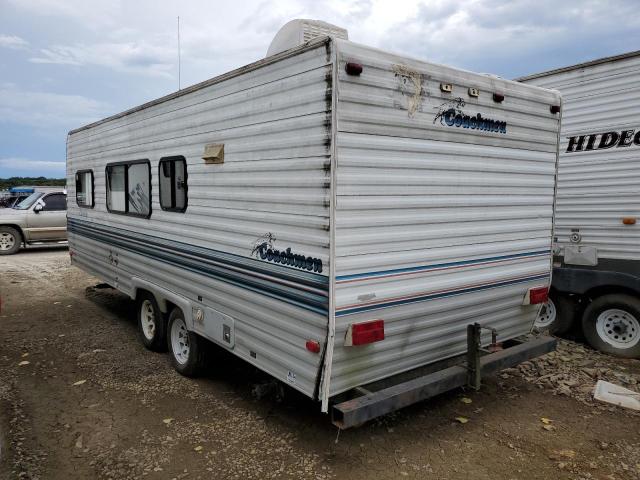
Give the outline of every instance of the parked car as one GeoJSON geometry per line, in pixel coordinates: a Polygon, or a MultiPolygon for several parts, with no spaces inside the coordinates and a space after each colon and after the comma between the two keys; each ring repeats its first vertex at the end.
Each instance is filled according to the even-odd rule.
{"type": "Polygon", "coordinates": [[[7,255],[17,253],[22,245],[37,243],[66,241],[67,237],[66,224],[66,191],[62,189],[54,192],[34,192],[12,208],[5,208],[0,210],[0,255],[7,255]]]}

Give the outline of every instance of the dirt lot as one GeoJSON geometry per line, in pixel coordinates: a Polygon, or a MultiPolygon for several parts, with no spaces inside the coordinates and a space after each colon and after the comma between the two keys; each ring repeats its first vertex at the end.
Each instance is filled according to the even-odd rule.
{"type": "Polygon", "coordinates": [[[0,479],[132,479],[266,478],[355,479],[412,478],[541,479],[640,479],[640,415],[591,401],[591,388],[600,377],[638,390],[640,382],[640,361],[611,359],[572,342],[562,342],[559,351],[488,380],[480,393],[456,391],[355,429],[339,432],[319,410],[320,406],[288,390],[283,399],[268,392],[268,378],[238,360],[221,353],[212,360],[208,377],[195,380],[183,378],[173,371],[166,356],[146,351],[136,338],[132,301],[110,289],[94,289],[97,280],[69,266],[67,250],[39,249],[0,259],[0,291],[2,298],[0,341],[0,479]]]}

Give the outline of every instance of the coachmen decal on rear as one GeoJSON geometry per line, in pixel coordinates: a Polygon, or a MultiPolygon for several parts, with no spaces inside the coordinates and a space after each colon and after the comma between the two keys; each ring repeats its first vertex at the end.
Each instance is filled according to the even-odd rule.
{"type": "Polygon", "coordinates": [[[629,129],[618,132],[614,131],[567,137],[568,143],[566,153],[572,153],[586,151],[605,149],[616,147],[629,147],[633,145],[640,146],[640,130],[629,129]]]}
{"type": "Polygon", "coordinates": [[[454,127],[500,133],[506,134],[507,122],[486,118],[479,113],[475,114],[467,114],[462,109],[465,105],[465,101],[461,97],[448,101],[437,107],[438,111],[435,116],[434,120],[434,124],[439,120],[441,125],[445,126],[454,127]]]}

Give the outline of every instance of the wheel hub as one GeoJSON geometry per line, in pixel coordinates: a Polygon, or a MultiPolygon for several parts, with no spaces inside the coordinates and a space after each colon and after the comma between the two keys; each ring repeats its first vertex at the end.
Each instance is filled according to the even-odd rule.
{"type": "Polygon", "coordinates": [[[12,234],[4,232],[0,234],[0,249],[3,250],[9,250],[14,247],[15,243],[15,238],[12,234]]]}
{"type": "Polygon", "coordinates": [[[183,319],[178,318],[173,321],[170,334],[171,336],[171,340],[172,352],[175,358],[180,364],[184,364],[188,361],[190,352],[189,335],[186,325],[183,319]]]}
{"type": "Polygon", "coordinates": [[[616,348],[624,349],[633,347],[640,342],[640,322],[634,315],[627,311],[618,309],[609,309],[602,312],[598,317],[596,321],[596,329],[598,334],[602,340],[616,348]]]}
{"type": "Polygon", "coordinates": [[[614,322],[612,329],[615,334],[623,335],[626,334],[629,329],[627,325],[622,322],[614,322]]]}
{"type": "Polygon", "coordinates": [[[154,310],[153,305],[150,300],[145,300],[142,304],[140,313],[141,317],[141,324],[143,333],[148,340],[153,340],[155,333],[156,326],[155,321],[155,314],[154,310]]]}
{"type": "Polygon", "coordinates": [[[535,323],[535,327],[540,329],[549,327],[555,320],[557,314],[555,305],[550,298],[547,303],[543,305],[536,319],[535,323]]]}

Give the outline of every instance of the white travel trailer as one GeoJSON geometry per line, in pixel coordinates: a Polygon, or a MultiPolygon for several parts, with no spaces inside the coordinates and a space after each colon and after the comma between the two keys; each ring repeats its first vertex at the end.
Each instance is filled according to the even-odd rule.
{"type": "Polygon", "coordinates": [[[200,363],[204,338],[219,345],[328,407],[331,398],[335,422],[344,428],[465,382],[467,367],[451,367],[436,386],[428,375],[372,391],[372,383],[467,353],[473,374],[486,373],[554,348],[549,340],[526,342],[480,358],[480,344],[503,342],[528,334],[549,288],[551,239],[561,99],[557,92],[403,57],[347,41],[345,31],[320,22],[294,21],[278,35],[265,59],[68,133],[67,163],[69,196],[68,227],[72,262],[138,301],[141,340],[152,350],[168,346],[175,367],[183,374],[193,375],[200,363]],[[365,384],[367,394],[354,403],[352,392],[365,384]],[[476,322],[488,328],[479,340],[476,322]]]}
{"type": "Polygon", "coordinates": [[[580,321],[586,338],[592,346],[603,351],[625,357],[640,357],[640,226],[637,221],[640,214],[640,50],[521,78],[523,83],[560,90],[564,100],[559,162],[554,251],[556,264],[553,276],[552,300],[541,316],[538,323],[560,333],[567,331],[575,321],[580,321]]]}

